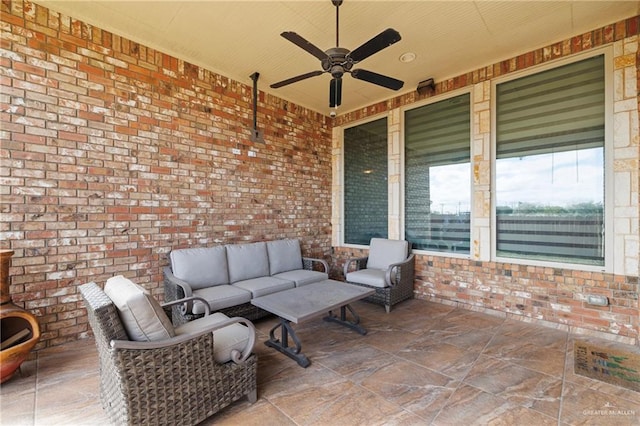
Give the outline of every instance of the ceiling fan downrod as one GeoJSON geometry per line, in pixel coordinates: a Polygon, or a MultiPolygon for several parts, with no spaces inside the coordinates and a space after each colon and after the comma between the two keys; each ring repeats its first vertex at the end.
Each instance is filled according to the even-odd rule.
{"type": "Polygon", "coordinates": [[[332,0],[332,2],[336,8],[336,47],[339,47],[339,6],[342,4],[343,0],[332,0]]]}

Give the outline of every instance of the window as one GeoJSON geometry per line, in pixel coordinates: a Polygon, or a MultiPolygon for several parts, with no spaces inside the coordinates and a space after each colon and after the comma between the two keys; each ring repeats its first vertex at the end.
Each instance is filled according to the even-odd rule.
{"type": "Polygon", "coordinates": [[[344,242],[348,244],[359,244],[368,245],[372,237],[388,238],[388,231],[387,138],[387,122],[384,118],[375,121],[350,128],[344,129],[344,242]]]}
{"type": "Polygon", "coordinates": [[[405,112],[405,238],[412,243],[412,248],[446,252],[470,253],[470,131],[470,94],[465,94],[405,112]]]}
{"type": "Polygon", "coordinates": [[[496,255],[502,257],[521,258],[579,264],[604,265],[604,95],[604,55],[592,58],[500,84],[496,88],[496,255]]]}

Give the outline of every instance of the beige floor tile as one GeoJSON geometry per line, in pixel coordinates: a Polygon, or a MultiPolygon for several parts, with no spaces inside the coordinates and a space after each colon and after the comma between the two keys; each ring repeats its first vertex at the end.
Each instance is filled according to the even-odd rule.
{"type": "Polygon", "coordinates": [[[360,383],[364,379],[372,374],[388,365],[398,360],[391,354],[368,345],[364,344],[350,345],[346,344],[341,348],[336,351],[318,352],[313,353],[313,363],[319,363],[356,383],[360,383]]]}
{"type": "Polygon", "coordinates": [[[363,381],[362,386],[372,392],[428,421],[432,420],[443,407],[459,383],[451,378],[403,360],[394,363],[380,369],[363,381]]]}
{"type": "Polygon", "coordinates": [[[553,418],[557,418],[560,407],[562,383],[562,378],[548,375],[501,360],[481,355],[472,369],[464,380],[464,382],[518,405],[536,410],[553,418]]]}
{"type": "Polygon", "coordinates": [[[419,341],[411,344],[397,353],[398,357],[408,360],[457,380],[462,380],[469,372],[479,355],[479,352],[471,351],[446,343],[435,343],[432,339],[425,341],[419,341]]]}
{"type": "Polygon", "coordinates": [[[25,361],[9,380],[0,385],[0,425],[5,425],[26,426],[35,424],[36,388],[36,365],[37,361],[35,359],[25,361]]]}
{"type": "Polygon", "coordinates": [[[240,425],[245,426],[282,426],[295,425],[296,423],[288,417],[281,411],[264,398],[253,404],[243,403],[239,401],[226,408],[216,415],[202,422],[199,426],[236,426],[240,425]]]}
{"type": "Polygon", "coordinates": [[[447,405],[438,415],[432,424],[445,426],[458,425],[552,425],[558,424],[556,418],[548,416],[534,410],[526,408],[497,396],[465,384],[455,391],[447,405]]]}
{"type": "Polygon", "coordinates": [[[505,323],[484,350],[483,354],[511,362],[518,365],[558,377],[562,375],[565,365],[567,345],[567,332],[550,329],[544,329],[512,320],[505,323]]]}
{"type": "Polygon", "coordinates": [[[575,425],[614,425],[618,426],[631,425],[640,425],[640,405],[632,401],[601,392],[598,390],[578,384],[566,382],[563,391],[561,418],[560,419],[563,423],[575,425]]]}

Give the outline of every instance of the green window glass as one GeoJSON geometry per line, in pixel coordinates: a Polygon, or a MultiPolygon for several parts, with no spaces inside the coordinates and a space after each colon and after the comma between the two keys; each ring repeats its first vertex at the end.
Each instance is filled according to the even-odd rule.
{"type": "Polygon", "coordinates": [[[412,243],[413,249],[420,249],[445,252],[470,253],[470,193],[471,189],[470,168],[470,94],[459,96],[407,111],[405,115],[405,238],[412,243]]]}
{"type": "Polygon", "coordinates": [[[588,59],[500,84],[496,88],[496,213],[496,255],[503,257],[521,258],[580,264],[604,265],[604,122],[605,114],[604,55],[588,59]]]}
{"type": "Polygon", "coordinates": [[[388,174],[387,155],[387,119],[383,118],[375,121],[349,128],[344,130],[344,242],[348,244],[359,244],[368,245],[372,237],[388,238],[388,191],[387,178],[388,174]]]}

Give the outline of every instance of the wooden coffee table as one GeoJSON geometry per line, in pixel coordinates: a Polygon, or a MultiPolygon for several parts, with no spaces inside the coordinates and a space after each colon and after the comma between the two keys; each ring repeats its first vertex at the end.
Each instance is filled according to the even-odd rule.
{"type": "Polygon", "coordinates": [[[335,322],[352,329],[362,335],[366,335],[366,330],[359,324],[360,318],[349,304],[373,294],[376,290],[333,280],[325,280],[319,282],[252,299],[252,304],[279,317],[280,322],[269,331],[269,338],[264,344],[277,350],[293,359],[301,366],[305,368],[310,365],[310,361],[301,351],[301,343],[291,325],[291,321],[297,324],[326,313],[325,321],[335,322]],[[289,336],[293,340],[295,347],[289,347],[289,336]],[[332,312],[340,308],[340,316],[336,315],[332,312]],[[350,312],[352,319],[347,319],[346,310],[350,312]],[[279,328],[281,338],[276,338],[276,332],[279,328]]]}

